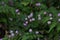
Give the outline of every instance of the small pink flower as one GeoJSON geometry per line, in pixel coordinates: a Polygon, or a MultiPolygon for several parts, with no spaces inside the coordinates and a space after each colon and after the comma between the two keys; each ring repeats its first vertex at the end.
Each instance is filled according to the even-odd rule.
{"type": "Polygon", "coordinates": [[[4,40],[2,39],[0,39],[0,40],[4,40]]]}
{"type": "Polygon", "coordinates": [[[13,30],[10,30],[10,33],[13,33],[13,30]]]}
{"type": "Polygon", "coordinates": [[[31,12],[29,16],[28,14],[28,18],[34,17],[33,16],[33,12],[31,12]]]}
{"type": "Polygon", "coordinates": [[[40,6],[41,4],[40,3],[36,3],[36,6],[40,6]]]}
{"type": "Polygon", "coordinates": [[[28,21],[24,22],[27,24],[28,24],[28,21]]]}
{"type": "Polygon", "coordinates": [[[11,38],[11,35],[8,35],[9,38],[11,38]]]}
{"type": "Polygon", "coordinates": [[[32,19],[29,19],[30,22],[32,22],[32,19]]]}
{"type": "Polygon", "coordinates": [[[16,9],[16,12],[19,12],[19,9],[16,9]]]}
{"type": "Polygon", "coordinates": [[[39,34],[39,31],[34,32],[37,34],[39,34]]]}
{"type": "Polygon", "coordinates": [[[51,24],[51,21],[46,22],[49,24],[51,24]]]}
{"type": "Polygon", "coordinates": [[[50,17],[50,21],[51,20],[54,18],[50,17]]]}
{"type": "Polygon", "coordinates": [[[51,13],[49,15],[50,17],[53,16],[51,13]]]}
{"type": "Polygon", "coordinates": [[[38,20],[41,20],[41,17],[38,17],[38,20]]]}
{"type": "Polygon", "coordinates": [[[12,38],[15,34],[13,33],[11,33],[12,38]]]}
{"type": "Polygon", "coordinates": [[[60,22],[60,19],[57,20],[60,22]]]}
{"type": "Polygon", "coordinates": [[[27,17],[30,18],[30,15],[27,17]]]}
{"type": "Polygon", "coordinates": [[[16,30],[15,33],[18,34],[18,30],[16,30]]]}
{"type": "Polygon", "coordinates": [[[20,15],[20,12],[16,13],[19,15],[20,15]]]}
{"type": "Polygon", "coordinates": [[[47,14],[47,12],[44,12],[44,14],[47,14]]]}
{"type": "Polygon", "coordinates": [[[35,21],[35,18],[32,18],[32,21],[35,21]]]}
{"type": "Polygon", "coordinates": [[[33,16],[33,12],[31,12],[30,15],[31,18],[33,16]]]}
{"type": "Polygon", "coordinates": [[[25,23],[22,24],[25,26],[27,26],[27,24],[25,23]]]}
{"type": "Polygon", "coordinates": [[[60,13],[58,13],[58,16],[60,16],[60,13]]]}
{"type": "Polygon", "coordinates": [[[32,29],[29,29],[29,32],[32,32],[32,29]]]}
{"type": "Polygon", "coordinates": [[[28,20],[28,18],[25,18],[25,20],[28,20]]]}

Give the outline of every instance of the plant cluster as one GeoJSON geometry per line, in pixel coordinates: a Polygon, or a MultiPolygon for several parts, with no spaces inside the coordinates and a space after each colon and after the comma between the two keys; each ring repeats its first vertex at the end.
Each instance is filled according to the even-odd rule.
{"type": "Polygon", "coordinates": [[[1,39],[5,40],[9,40],[7,39],[14,40],[59,40],[58,37],[59,39],[60,25],[60,0],[0,0],[0,36],[1,34],[0,39],[3,40],[1,39]]]}

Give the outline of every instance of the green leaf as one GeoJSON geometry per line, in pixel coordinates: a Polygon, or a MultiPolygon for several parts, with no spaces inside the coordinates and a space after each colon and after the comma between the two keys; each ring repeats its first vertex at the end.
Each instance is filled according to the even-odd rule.
{"type": "Polygon", "coordinates": [[[60,32],[60,24],[58,22],[57,27],[57,31],[60,32]]]}
{"type": "Polygon", "coordinates": [[[42,23],[45,24],[49,19],[49,17],[43,17],[42,19],[42,23]]]}
{"type": "Polygon", "coordinates": [[[44,10],[48,9],[47,8],[47,6],[43,4],[41,4],[40,8],[44,10]]]}
{"type": "Polygon", "coordinates": [[[49,9],[49,13],[50,11],[53,15],[54,13],[54,17],[55,15],[56,17],[58,12],[55,7],[50,7],[49,9]]]}
{"type": "Polygon", "coordinates": [[[29,3],[30,2],[21,2],[22,5],[27,6],[29,3]]]}
{"type": "Polygon", "coordinates": [[[57,22],[52,22],[52,25],[51,23],[50,28],[48,32],[49,34],[51,31],[51,29],[52,31],[55,26],[56,28],[57,22]]]}

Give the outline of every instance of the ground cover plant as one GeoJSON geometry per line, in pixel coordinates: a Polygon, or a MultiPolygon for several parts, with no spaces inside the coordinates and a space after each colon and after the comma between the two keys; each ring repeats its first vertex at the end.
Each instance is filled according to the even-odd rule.
{"type": "Polygon", "coordinates": [[[59,40],[59,39],[60,35],[59,37],[60,29],[60,0],[0,0],[0,40],[59,40]]]}

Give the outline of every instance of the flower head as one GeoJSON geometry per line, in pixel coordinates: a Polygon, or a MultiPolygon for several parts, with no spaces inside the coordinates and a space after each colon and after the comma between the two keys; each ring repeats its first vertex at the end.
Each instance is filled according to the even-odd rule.
{"type": "Polygon", "coordinates": [[[40,6],[41,4],[40,3],[36,3],[36,6],[40,6]]]}
{"type": "Polygon", "coordinates": [[[16,9],[16,12],[19,12],[19,9],[16,9]]]}
{"type": "Polygon", "coordinates": [[[58,16],[60,16],[60,13],[58,13],[58,16]]]}

